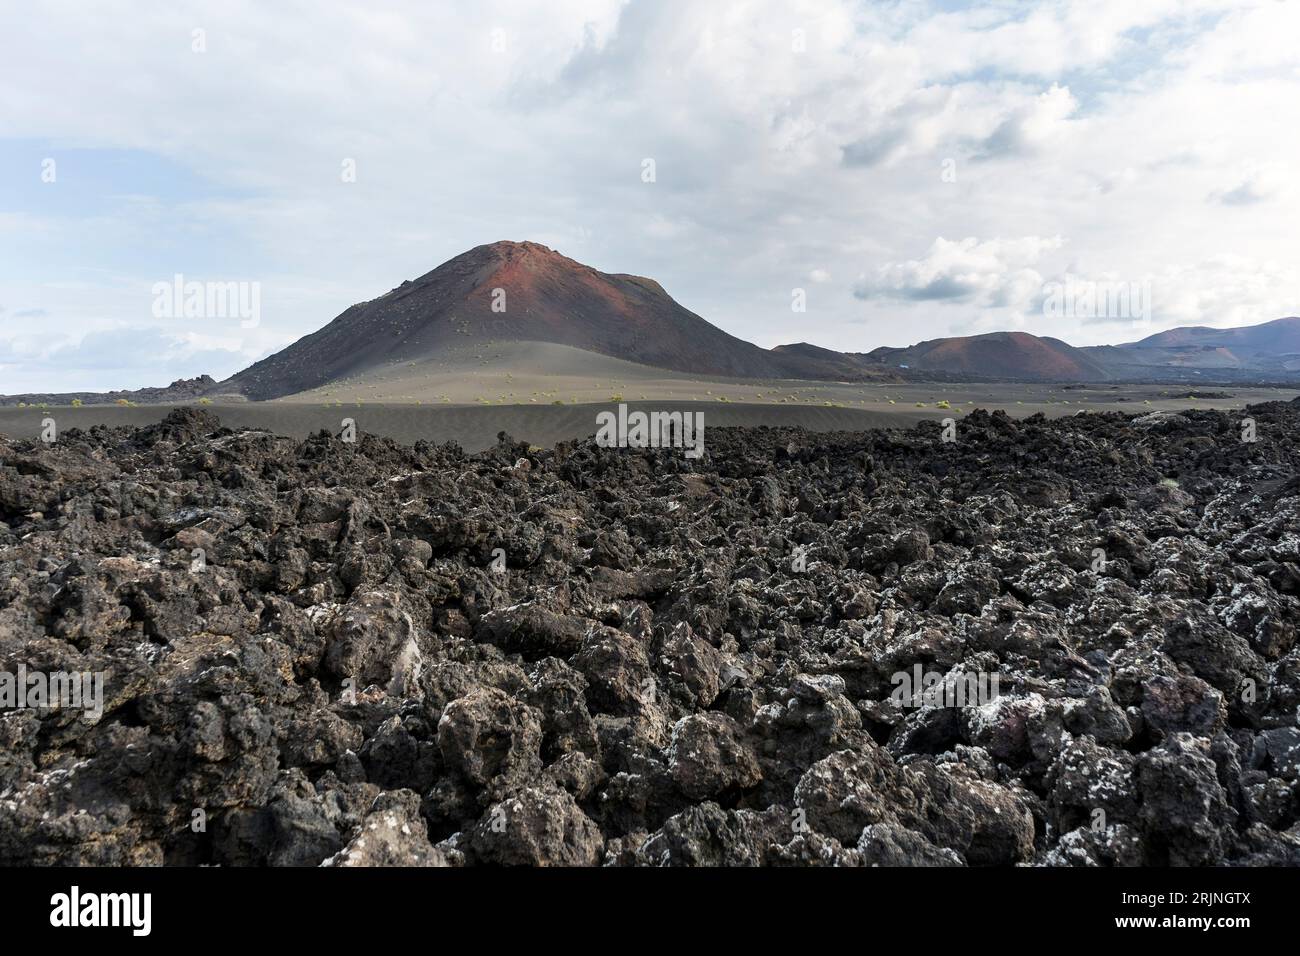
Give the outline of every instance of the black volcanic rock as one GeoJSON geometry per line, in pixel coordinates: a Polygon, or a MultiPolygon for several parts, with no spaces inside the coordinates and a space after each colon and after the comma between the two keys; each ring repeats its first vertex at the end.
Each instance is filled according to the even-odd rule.
{"type": "Polygon", "coordinates": [[[1207,410],[1133,418],[1111,413],[1052,420],[970,412],[950,444],[932,421],[908,431],[814,434],[791,428],[714,429],[698,462],[670,450],[598,448],[591,440],[542,451],[507,437],[483,454],[363,436],[353,445],[322,432],[302,441],[224,427],[204,410],[180,409],[156,427],[69,429],[53,444],[0,437],[0,671],[102,673],[103,713],[25,708],[0,712],[0,864],[371,865],[1123,865],[1300,864],[1300,634],[1300,401],[1251,406],[1260,440],[1240,442],[1237,416],[1207,410]],[[947,692],[969,677],[997,677],[996,696],[958,700],[894,691],[920,670],[947,692]],[[493,570],[494,548],[507,550],[506,570],[493,570]]]}

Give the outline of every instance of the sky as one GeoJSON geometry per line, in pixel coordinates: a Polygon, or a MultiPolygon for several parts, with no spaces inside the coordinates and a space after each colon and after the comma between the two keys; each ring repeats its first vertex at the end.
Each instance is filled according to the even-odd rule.
{"type": "Polygon", "coordinates": [[[679,302],[731,333],[766,347],[801,340],[848,352],[1003,329],[1021,329],[1083,345],[1125,342],[1177,325],[1239,326],[1299,313],[1300,2],[1291,0],[1055,0],[967,4],[945,0],[620,0],[329,2],[0,1],[0,393],[136,388],[206,373],[220,379],[473,246],[503,239],[536,241],[604,271],[653,276],[679,302]]]}

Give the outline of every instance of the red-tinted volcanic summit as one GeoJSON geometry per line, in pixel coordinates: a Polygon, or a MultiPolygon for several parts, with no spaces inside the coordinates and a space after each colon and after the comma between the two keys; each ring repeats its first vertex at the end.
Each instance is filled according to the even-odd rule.
{"type": "Polygon", "coordinates": [[[221,387],[257,399],[269,399],[309,389],[378,366],[433,357],[449,347],[476,341],[531,341],[557,343],[660,368],[696,374],[759,377],[784,375],[785,366],[778,356],[720,330],[674,301],[656,281],[638,276],[603,273],[537,243],[502,241],[474,248],[375,299],[349,308],[326,326],[230,378],[221,387]]]}
{"type": "Polygon", "coordinates": [[[1037,336],[1021,331],[1010,331],[924,341],[908,348],[879,348],[869,353],[869,357],[877,361],[906,365],[912,369],[946,372],[1012,380],[1072,381],[1100,381],[1108,379],[1108,373],[1085,353],[1058,339],[1037,336]]]}

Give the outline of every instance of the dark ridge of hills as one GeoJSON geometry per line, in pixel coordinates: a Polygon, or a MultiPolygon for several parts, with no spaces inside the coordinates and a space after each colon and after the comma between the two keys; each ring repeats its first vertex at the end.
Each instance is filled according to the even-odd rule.
{"type": "Polygon", "coordinates": [[[1084,350],[1109,369],[1115,378],[1188,381],[1209,378],[1230,382],[1295,379],[1300,372],[1300,317],[1287,317],[1256,325],[1224,329],[1200,326],[1175,328],[1151,335],[1139,341],[1113,346],[1096,346],[1084,350]]]}
{"type": "Polygon", "coordinates": [[[775,346],[771,351],[791,374],[802,377],[851,381],[866,380],[879,381],[900,381],[908,379],[907,375],[883,365],[863,353],[840,352],[804,342],[775,346]]]}
{"type": "Polygon", "coordinates": [[[211,376],[205,374],[189,379],[179,379],[164,387],[148,387],[132,390],[117,390],[105,392],[31,393],[8,395],[0,395],[0,406],[27,405],[68,405],[75,401],[88,405],[123,403],[148,404],[165,404],[185,401],[210,394],[218,385],[211,376]]]}

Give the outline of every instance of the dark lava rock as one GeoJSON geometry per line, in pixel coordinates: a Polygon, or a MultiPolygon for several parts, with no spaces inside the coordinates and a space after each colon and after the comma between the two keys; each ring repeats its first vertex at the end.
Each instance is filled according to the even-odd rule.
{"type": "Polygon", "coordinates": [[[323,432],[303,441],[223,427],[208,411],[186,407],[151,427],[69,429],[52,445],[0,437],[0,675],[98,675],[102,706],[0,707],[0,865],[798,865],[1300,865],[1300,401],[1225,413],[1091,414],[1056,420],[969,412],[955,446],[931,428],[822,435],[789,428],[715,429],[700,460],[666,449],[599,449],[589,440],[542,452],[507,437],[482,454],[363,436],[353,444],[323,432]],[[1256,419],[1260,441],[1240,443],[1239,415],[1256,419]]]}

